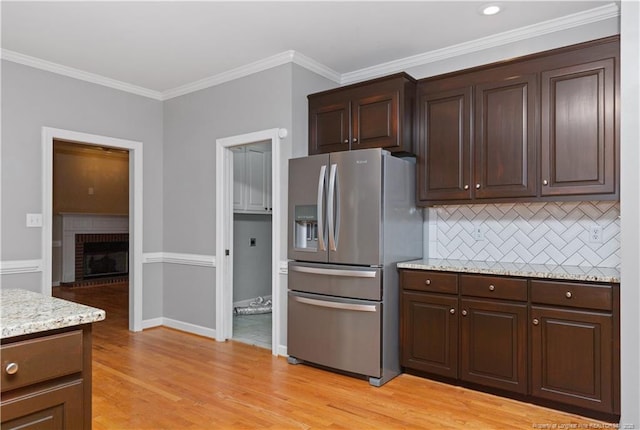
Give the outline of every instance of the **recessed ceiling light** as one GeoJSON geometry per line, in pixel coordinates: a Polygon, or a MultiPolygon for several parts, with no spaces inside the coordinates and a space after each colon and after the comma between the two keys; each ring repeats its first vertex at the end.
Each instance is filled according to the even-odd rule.
{"type": "Polygon", "coordinates": [[[487,16],[494,15],[500,12],[501,9],[500,6],[493,4],[490,5],[482,6],[481,10],[482,14],[487,16]]]}

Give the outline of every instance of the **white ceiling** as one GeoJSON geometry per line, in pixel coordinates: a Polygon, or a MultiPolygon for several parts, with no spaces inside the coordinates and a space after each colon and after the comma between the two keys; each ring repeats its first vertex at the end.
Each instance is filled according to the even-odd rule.
{"type": "Polygon", "coordinates": [[[32,2],[3,0],[1,4],[3,58],[26,63],[51,62],[50,67],[99,77],[162,96],[199,81],[220,77],[257,62],[291,61],[293,57],[322,69],[326,76],[340,82],[341,76],[434,51],[576,14],[585,15],[585,11],[611,9],[613,1],[373,1],[328,2],[324,1],[248,2],[244,1],[226,2],[146,1],[138,2],[56,1],[32,2]],[[479,13],[480,6],[489,3],[500,3],[504,9],[499,15],[486,17],[479,13]]]}

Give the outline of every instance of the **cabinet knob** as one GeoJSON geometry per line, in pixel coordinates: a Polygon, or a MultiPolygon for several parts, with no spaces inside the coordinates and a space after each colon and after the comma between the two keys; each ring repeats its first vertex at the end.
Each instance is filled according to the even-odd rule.
{"type": "Polygon", "coordinates": [[[16,374],[18,372],[19,368],[18,364],[14,362],[12,362],[7,364],[5,370],[7,374],[12,375],[16,374]]]}
{"type": "Polygon", "coordinates": [[[345,139],[344,142],[346,144],[350,143],[349,142],[349,139],[345,139]]]}
{"type": "Polygon", "coordinates": [[[357,138],[353,138],[353,143],[357,143],[358,141],[358,139],[357,138]]]}
{"type": "Polygon", "coordinates": [[[465,189],[463,190],[468,190],[469,189],[469,185],[467,184],[465,184],[463,188],[465,189]]]}
{"type": "Polygon", "coordinates": [[[452,315],[456,313],[454,312],[456,312],[454,308],[451,308],[449,312],[451,313],[449,314],[453,314],[452,315]]]}
{"type": "Polygon", "coordinates": [[[495,290],[495,286],[493,285],[489,285],[489,289],[490,291],[494,291],[495,290]]]}
{"type": "Polygon", "coordinates": [[[534,318],[532,322],[534,323],[532,324],[536,326],[539,325],[539,320],[536,318],[534,318]]]}
{"type": "Polygon", "coordinates": [[[478,189],[482,188],[481,187],[481,184],[477,183],[479,184],[476,184],[475,188],[478,189]]]}
{"type": "Polygon", "coordinates": [[[543,183],[543,185],[547,186],[548,184],[548,180],[544,179],[542,183],[543,183]]]}
{"type": "Polygon", "coordinates": [[[425,284],[428,285],[432,284],[431,283],[431,281],[432,280],[429,279],[425,280],[425,284]]]}
{"type": "Polygon", "coordinates": [[[565,297],[568,299],[572,298],[572,293],[569,291],[568,290],[565,294],[565,297]]]}
{"type": "Polygon", "coordinates": [[[466,316],[467,315],[467,311],[466,310],[462,310],[462,312],[461,312],[463,316],[466,316]]]}

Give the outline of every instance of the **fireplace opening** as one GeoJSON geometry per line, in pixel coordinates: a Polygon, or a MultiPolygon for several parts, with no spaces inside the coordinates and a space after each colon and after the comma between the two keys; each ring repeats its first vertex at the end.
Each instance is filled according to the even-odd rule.
{"type": "Polygon", "coordinates": [[[81,283],[92,280],[108,278],[119,279],[128,277],[129,269],[129,238],[127,233],[118,233],[114,234],[75,234],[76,247],[75,254],[75,284],[81,283]]]}
{"type": "Polygon", "coordinates": [[[83,267],[83,279],[128,274],[128,242],[90,242],[84,244],[83,267]]]}

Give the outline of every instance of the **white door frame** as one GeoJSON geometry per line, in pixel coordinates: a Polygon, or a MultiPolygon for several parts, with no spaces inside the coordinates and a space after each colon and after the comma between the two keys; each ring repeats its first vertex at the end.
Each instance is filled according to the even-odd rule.
{"type": "Polygon", "coordinates": [[[216,140],[216,279],[216,318],[216,341],[224,341],[232,337],[233,299],[232,293],[233,285],[233,161],[232,147],[267,141],[271,141],[272,151],[272,222],[272,268],[271,272],[272,298],[272,354],[277,356],[280,342],[280,305],[279,258],[281,250],[281,188],[280,180],[281,140],[287,136],[287,129],[275,128],[216,140]],[[225,250],[229,250],[229,256],[225,255],[225,250]]]}
{"type": "Polygon", "coordinates": [[[133,141],[48,127],[42,127],[42,173],[43,199],[42,206],[43,210],[42,245],[42,294],[50,296],[52,292],[52,242],[53,158],[53,143],[55,139],[99,146],[105,146],[128,150],[129,154],[129,253],[131,261],[129,269],[129,329],[133,331],[142,331],[142,292],[143,284],[142,257],[143,243],[142,239],[143,199],[143,147],[142,142],[133,141]]]}

